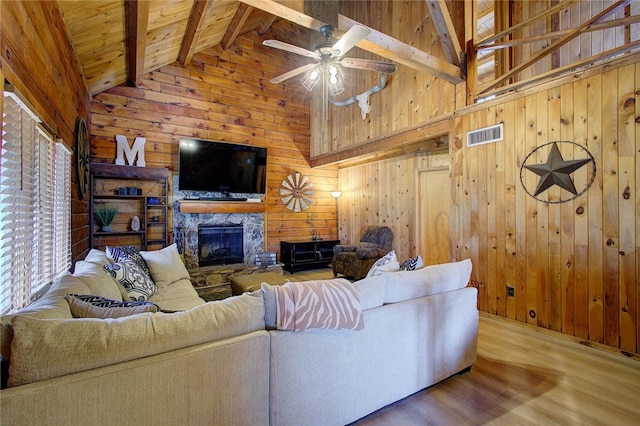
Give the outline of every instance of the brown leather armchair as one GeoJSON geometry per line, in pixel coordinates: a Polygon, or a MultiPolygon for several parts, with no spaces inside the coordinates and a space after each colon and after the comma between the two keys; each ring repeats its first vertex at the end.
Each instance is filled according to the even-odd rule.
{"type": "Polygon", "coordinates": [[[358,245],[336,245],[333,249],[334,257],[333,255],[332,266],[334,276],[340,273],[348,277],[356,279],[360,279],[365,277],[372,266],[376,261],[392,250],[393,241],[394,235],[390,228],[385,226],[368,226],[364,228],[358,245]]]}

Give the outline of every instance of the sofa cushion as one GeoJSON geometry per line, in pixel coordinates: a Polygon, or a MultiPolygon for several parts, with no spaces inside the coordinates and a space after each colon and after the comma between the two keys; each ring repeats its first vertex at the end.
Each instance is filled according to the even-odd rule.
{"type": "Polygon", "coordinates": [[[5,361],[11,361],[11,345],[13,337],[13,330],[11,326],[12,319],[17,316],[29,316],[34,318],[51,319],[70,319],[72,316],[68,304],[64,298],[60,297],[49,297],[45,296],[32,303],[18,312],[0,317],[0,354],[5,361]]]}
{"type": "Polygon", "coordinates": [[[148,274],[136,263],[132,261],[123,261],[123,262],[105,265],[103,267],[117,282],[125,288],[127,294],[132,301],[145,301],[157,292],[157,287],[148,274]]]}
{"type": "Polygon", "coordinates": [[[393,303],[406,300],[454,290],[466,287],[469,281],[472,268],[471,259],[466,259],[461,261],[427,266],[421,269],[413,271],[402,271],[384,275],[386,282],[385,303],[393,303]]]}
{"type": "Polygon", "coordinates": [[[387,278],[383,275],[378,275],[376,276],[362,279],[354,282],[353,285],[359,297],[362,308],[364,310],[375,308],[383,305],[385,301],[386,291],[386,286],[387,278]]]}
{"type": "Polygon", "coordinates": [[[12,344],[13,359],[9,368],[9,386],[16,386],[166,352],[181,348],[205,343],[264,329],[264,309],[263,298],[247,294],[205,304],[183,312],[171,313],[149,313],[114,319],[40,319],[22,315],[14,317],[10,322],[14,332],[12,344]]]}
{"type": "Polygon", "coordinates": [[[108,260],[112,263],[118,263],[126,261],[131,261],[135,263],[149,276],[149,270],[144,260],[140,254],[138,248],[132,245],[130,246],[118,246],[120,247],[108,246],[106,248],[106,256],[108,260]]]}
{"type": "Polygon", "coordinates": [[[102,266],[97,263],[82,261],[77,261],[75,265],[73,274],[63,276],[59,289],[52,288],[48,294],[61,296],[71,293],[90,294],[120,301],[125,300],[124,295],[128,301],[129,297],[123,287],[116,282],[108,272],[104,270],[102,266]],[[70,291],[69,285],[72,285],[73,281],[78,281],[87,286],[87,291],[70,291]]]}
{"type": "Polygon", "coordinates": [[[176,243],[159,250],[153,251],[142,251],[139,253],[148,267],[151,277],[158,287],[162,288],[176,281],[185,279],[190,281],[190,277],[178,252],[176,243]]]}
{"type": "Polygon", "coordinates": [[[275,287],[267,283],[263,282],[261,285],[261,293],[263,297],[264,301],[265,313],[265,327],[268,329],[276,329],[277,304],[276,299],[276,292],[275,287]]]}
{"type": "Polygon", "coordinates": [[[177,311],[182,310],[186,310],[205,303],[203,299],[199,297],[190,280],[186,279],[182,279],[158,288],[158,292],[148,299],[148,301],[155,303],[163,310],[177,311]]]}
{"type": "Polygon", "coordinates": [[[400,266],[394,249],[386,254],[374,263],[365,277],[370,277],[378,275],[387,272],[394,272],[399,270],[400,266]]]}
{"type": "Polygon", "coordinates": [[[149,312],[154,313],[159,311],[158,306],[150,302],[122,302],[91,295],[66,295],[64,299],[68,302],[73,318],[116,318],[149,312]]]}

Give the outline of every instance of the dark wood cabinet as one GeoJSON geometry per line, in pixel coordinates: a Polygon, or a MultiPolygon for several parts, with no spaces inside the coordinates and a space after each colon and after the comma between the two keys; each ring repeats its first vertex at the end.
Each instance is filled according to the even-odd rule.
{"type": "Polygon", "coordinates": [[[339,244],[340,240],[319,240],[315,241],[307,241],[293,242],[281,241],[280,245],[281,261],[285,265],[284,268],[293,274],[295,270],[307,269],[311,267],[326,265],[332,261],[333,255],[333,247],[339,244]]]}
{"type": "Polygon", "coordinates": [[[108,245],[134,245],[143,250],[155,250],[168,246],[168,169],[163,168],[140,167],[93,163],[90,168],[91,179],[90,184],[90,244],[92,248],[104,249],[108,245]],[[113,205],[118,207],[118,212],[111,227],[111,231],[103,231],[96,217],[96,208],[101,205],[113,205]],[[131,227],[134,217],[139,218],[139,227],[131,227]]]}

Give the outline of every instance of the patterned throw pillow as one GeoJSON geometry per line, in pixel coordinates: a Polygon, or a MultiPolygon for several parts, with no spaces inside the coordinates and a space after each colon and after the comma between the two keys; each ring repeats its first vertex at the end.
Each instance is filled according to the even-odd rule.
{"type": "Polygon", "coordinates": [[[105,265],[103,267],[118,283],[124,287],[127,294],[132,301],[143,301],[147,300],[157,292],[157,287],[148,274],[136,263],[132,261],[125,261],[123,262],[105,265]]]}
{"type": "Polygon", "coordinates": [[[125,261],[132,261],[142,268],[143,271],[150,277],[150,273],[147,265],[136,246],[131,245],[129,246],[119,246],[121,247],[107,246],[106,249],[106,256],[108,260],[112,263],[119,263],[125,261]]]}
{"type": "Polygon", "coordinates": [[[401,271],[408,270],[416,270],[421,268],[424,267],[424,263],[420,255],[418,255],[414,257],[407,260],[400,265],[400,269],[401,271]]]}
{"type": "Polygon", "coordinates": [[[73,318],[98,318],[102,319],[109,318],[116,318],[148,312],[154,313],[159,311],[158,306],[151,302],[122,302],[97,296],[89,295],[66,295],[65,298],[69,304],[73,318]]]}
{"type": "Polygon", "coordinates": [[[394,272],[399,270],[400,266],[394,249],[384,256],[376,261],[372,266],[368,273],[367,272],[367,277],[379,275],[385,272],[394,272]]]}

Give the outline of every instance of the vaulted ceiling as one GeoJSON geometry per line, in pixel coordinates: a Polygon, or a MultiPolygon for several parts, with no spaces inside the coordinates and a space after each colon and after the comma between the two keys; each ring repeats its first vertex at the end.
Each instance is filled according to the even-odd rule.
{"type": "MultiPolygon", "coordinates": [[[[142,75],[176,61],[184,65],[188,64],[195,53],[220,44],[225,48],[233,44],[239,35],[255,30],[263,35],[277,19],[286,19],[308,29],[318,30],[325,22],[304,13],[304,0],[283,1],[265,0],[113,0],[84,0],[72,1],[62,0],[59,5],[90,94],[95,94],[127,82],[138,83],[142,75]]],[[[440,15],[444,23],[439,30],[442,40],[455,40],[443,46],[449,60],[436,58],[411,46],[409,40],[401,41],[375,31],[356,46],[360,48],[401,64],[427,72],[454,83],[461,82],[460,62],[461,50],[454,33],[444,0],[429,1],[431,13],[440,15]]],[[[339,39],[355,22],[340,15],[334,37],[339,39]]],[[[308,40],[283,40],[289,43],[308,48],[308,40]]]]}

